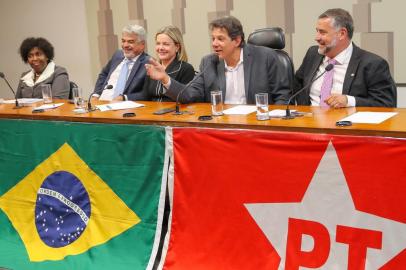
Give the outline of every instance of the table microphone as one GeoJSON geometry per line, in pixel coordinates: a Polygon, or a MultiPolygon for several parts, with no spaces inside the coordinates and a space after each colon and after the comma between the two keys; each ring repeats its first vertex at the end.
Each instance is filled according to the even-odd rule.
{"type": "Polygon", "coordinates": [[[15,100],[15,107],[12,109],[18,109],[23,107],[24,106],[20,105],[16,96],[16,93],[11,86],[5,76],[3,72],[0,72],[0,77],[3,78],[6,82],[8,86],[12,92],[14,96],[15,100]]]}
{"type": "Polygon", "coordinates": [[[300,93],[302,92],[307,88],[315,81],[325,74],[327,72],[333,69],[334,67],[334,65],[332,64],[328,64],[325,68],[323,72],[321,74],[314,78],[306,85],[304,87],[300,89],[289,98],[286,109],[286,115],[283,117],[282,118],[286,120],[287,119],[293,119],[297,116],[291,114],[289,107],[291,100],[295,97],[300,93]]]}
{"type": "MultiPolygon", "coordinates": [[[[95,92],[92,92],[89,97],[87,106],[88,108],[88,112],[90,112],[96,110],[92,105],[91,102],[91,98],[94,93],[95,95],[95,92]]],[[[103,90],[103,91],[108,89],[112,89],[114,87],[111,85],[107,85],[103,90]]]]}
{"type": "Polygon", "coordinates": [[[191,81],[184,86],[178,94],[176,98],[176,102],[175,111],[173,114],[178,115],[180,115],[184,113],[180,111],[180,104],[179,99],[180,97],[189,87],[197,78],[204,74],[208,67],[212,65],[217,65],[219,61],[219,58],[217,54],[212,54],[207,58],[209,58],[208,63],[201,72],[194,77],[191,81]]]}

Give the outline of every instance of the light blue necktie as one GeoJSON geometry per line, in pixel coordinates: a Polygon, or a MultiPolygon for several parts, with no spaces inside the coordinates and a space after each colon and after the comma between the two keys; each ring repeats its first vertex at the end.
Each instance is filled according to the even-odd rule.
{"type": "Polygon", "coordinates": [[[114,93],[114,98],[122,94],[123,94],[125,87],[128,75],[129,67],[128,69],[130,61],[128,59],[124,59],[119,76],[117,82],[114,93]]]}

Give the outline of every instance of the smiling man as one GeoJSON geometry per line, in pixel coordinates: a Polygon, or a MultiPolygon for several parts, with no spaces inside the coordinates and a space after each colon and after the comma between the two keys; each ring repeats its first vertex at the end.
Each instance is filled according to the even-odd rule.
{"type": "Polygon", "coordinates": [[[148,61],[149,57],[144,51],[145,49],[145,45],[146,33],[143,27],[136,25],[128,25],[122,29],[121,47],[122,49],[117,51],[101,72],[98,77],[94,91],[94,96],[98,98],[101,94],[103,99],[110,100],[136,100],[143,87],[146,74],[144,66],[148,61]]]}
{"type": "MultiPolygon", "coordinates": [[[[184,103],[193,102],[210,102],[210,91],[217,90],[222,90],[225,103],[232,104],[255,104],[255,93],[269,93],[269,103],[282,104],[286,104],[290,93],[289,84],[287,73],[277,58],[275,53],[272,49],[246,44],[244,38],[244,34],[242,26],[239,20],[232,16],[228,16],[212,21],[209,26],[211,31],[212,47],[214,54],[208,55],[201,60],[200,69],[202,73],[197,76],[191,84],[180,96],[180,101],[184,103]]],[[[153,79],[161,81],[167,89],[166,95],[175,100],[180,91],[186,86],[169,77],[162,65],[151,59],[150,64],[146,65],[148,75],[153,79]]]]}
{"type": "Polygon", "coordinates": [[[396,107],[397,91],[394,81],[391,76],[388,63],[381,57],[361,49],[351,42],[354,29],[352,17],[348,12],[342,9],[330,9],[319,16],[316,26],[316,33],[315,40],[319,46],[313,46],[308,50],[300,67],[295,74],[295,85],[294,89],[297,91],[307,85],[311,85],[299,95],[296,100],[299,105],[308,105],[338,108],[355,106],[396,107]],[[327,72],[318,79],[311,83],[311,81],[322,73],[329,64],[332,64],[334,68],[327,72]]]}

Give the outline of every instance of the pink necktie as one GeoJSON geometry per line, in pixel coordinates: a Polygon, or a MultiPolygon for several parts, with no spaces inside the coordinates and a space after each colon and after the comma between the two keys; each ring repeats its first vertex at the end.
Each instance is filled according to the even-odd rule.
{"type": "MultiPolygon", "coordinates": [[[[323,81],[321,88],[320,97],[320,106],[323,107],[328,107],[328,105],[323,101],[326,99],[331,95],[331,93],[333,82],[334,68],[325,73],[323,81]]],[[[328,64],[330,64],[334,65],[338,62],[334,59],[330,59],[328,62],[328,64]]]]}

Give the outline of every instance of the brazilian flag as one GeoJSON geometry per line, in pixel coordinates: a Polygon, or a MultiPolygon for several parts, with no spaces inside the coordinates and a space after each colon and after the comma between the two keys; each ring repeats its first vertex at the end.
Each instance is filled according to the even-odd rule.
{"type": "Polygon", "coordinates": [[[164,202],[168,161],[165,145],[165,127],[148,126],[20,120],[0,120],[0,268],[19,270],[24,269],[56,270],[61,269],[147,269],[152,267],[158,249],[164,202]]]}

